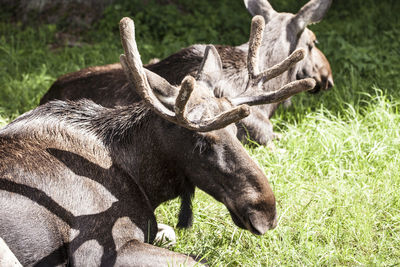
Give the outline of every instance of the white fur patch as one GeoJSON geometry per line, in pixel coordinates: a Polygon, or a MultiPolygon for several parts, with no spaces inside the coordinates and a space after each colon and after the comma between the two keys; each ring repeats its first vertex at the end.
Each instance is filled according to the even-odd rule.
{"type": "Polygon", "coordinates": [[[158,231],[155,239],[153,243],[156,244],[166,247],[170,247],[176,244],[176,236],[173,228],[167,225],[158,223],[158,231]]]}

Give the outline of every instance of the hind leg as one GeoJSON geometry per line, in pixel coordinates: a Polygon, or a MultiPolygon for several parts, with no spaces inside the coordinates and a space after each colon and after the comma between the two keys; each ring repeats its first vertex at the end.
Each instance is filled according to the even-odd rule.
{"type": "Polygon", "coordinates": [[[272,140],[277,138],[279,135],[273,132],[273,126],[269,118],[256,109],[252,109],[250,115],[241,121],[238,126],[238,131],[237,135],[238,139],[245,143],[252,143],[251,140],[255,141],[257,144],[267,146],[272,144],[272,140]]]}

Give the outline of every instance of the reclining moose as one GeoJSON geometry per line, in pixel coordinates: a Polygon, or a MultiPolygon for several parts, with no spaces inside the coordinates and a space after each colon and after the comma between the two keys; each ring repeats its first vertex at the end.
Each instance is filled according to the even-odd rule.
{"type": "MultiPolygon", "coordinates": [[[[236,123],[250,114],[249,106],[280,101],[299,92],[312,89],[315,85],[315,80],[306,79],[288,84],[277,91],[260,95],[232,98],[216,98],[206,82],[187,76],[179,87],[172,86],[163,78],[143,67],[134,37],[134,24],[129,18],[123,18],[120,23],[121,40],[125,51],[120,59],[131,86],[143,101],[113,108],[106,108],[86,99],[74,102],[52,101],[24,114],[0,130],[0,229],[0,235],[14,253],[23,266],[45,265],[100,266],[161,266],[185,264],[196,265],[196,261],[185,255],[150,245],[157,234],[157,223],[153,210],[163,202],[181,195],[184,190],[192,190],[196,186],[208,193],[227,207],[235,224],[256,234],[263,234],[277,225],[275,197],[264,173],[250,157],[236,137],[236,123]]],[[[199,76],[218,67],[214,63],[218,61],[212,47],[208,47],[199,72],[199,76]]],[[[254,38],[256,51],[259,38],[254,38]]]]}
{"type": "MultiPolygon", "coordinates": [[[[306,28],[307,25],[320,21],[329,8],[332,0],[311,0],[296,14],[276,12],[266,0],[244,0],[246,7],[252,15],[261,15],[265,20],[264,36],[258,57],[261,69],[266,69],[280,62],[290,55],[296,49],[305,49],[305,59],[286,73],[274,79],[274,75],[264,75],[262,79],[248,80],[254,76],[249,73],[246,60],[248,52],[248,43],[237,47],[225,46],[216,46],[222,60],[223,70],[223,75],[216,75],[213,82],[215,95],[219,97],[223,96],[234,97],[244,94],[249,95],[256,95],[261,92],[268,92],[281,87],[289,82],[308,77],[315,78],[317,85],[312,92],[330,89],[333,85],[332,72],[328,61],[324,55],[316,46],[317,41],[313,32],[306,28]],[[250,82],[258,86],[248,87],[250,82]]],[[[130,87],[120,64],[111,64],[111,65],[92,67],[60,77],[43,97],[39,103],[43,104],[53,99],[67,99],[72,100],[87,98],[106,107],[113,107],[119,105],[127,105],[139,99],[130,87]]],[[[189,74],[194,76],[199,68],[207,45],[193,45],[178,52],[157,63],[145,67],[166,79],[172,84],[180,84],[184,77],[189,74]]],[[[278,103],[254,106],[250,115],[238,124],[238,138],[244,142],[248,136],[259,144],[266,145],[277,136],[273,131],[270,119],[279,104],[278,103]]]]}

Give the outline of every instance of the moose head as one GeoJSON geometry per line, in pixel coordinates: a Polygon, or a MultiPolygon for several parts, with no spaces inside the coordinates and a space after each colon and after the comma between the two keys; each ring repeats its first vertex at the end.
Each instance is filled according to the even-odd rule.
{"type": "MultiPolygon", "coordinates": [[[[189,184],[195,185],[226,205],[235,223],[240,227],[247,229],[256,234],[263,234],[267,230],[276,227],[275,199],[265,176],[259,167],[252,160],[236,137],[236,127],[233,123],[239,121],[250,114],[249,105],[257,105],[280,101],[292,95],[302,91],[311,89],[315,84],[314,79],[305,79],[291,83],[276,91],[259,95],[216,98],[213,93],[213,88],[207,83],[208,77],[222,73],[222,65],[216,49],[212,46],[208,46],[196,80],[190,76],[185,77],[179,88],[172,86],[166,80],[154,73],[143,68],[134,38],[134,31],[133,22],[125,17],[120,24],[121,38],[125,54],[120,56],[121,63],[128,79],[141,97],[151,108],[154,112],[176,127],[162,127],[162,135],[166,140],[160,144],[164,151],[169,151],[170,157],[181,163],[176,166],[185,176],[189,184]]],[[[261,17],[256,17],[253,21],[252,26],[251,51],[257,51],[260,45],[259,28],[261,17]]],[[[273,73],[281,73],[300,59],[292,58],[274,68],[273,73]]],[[[257,64],[256,52],[249,54],[251,65],[254,69],[257,64]]],[[[254,73],[254,78],[264,77],[264,74],[254,73]]]]}

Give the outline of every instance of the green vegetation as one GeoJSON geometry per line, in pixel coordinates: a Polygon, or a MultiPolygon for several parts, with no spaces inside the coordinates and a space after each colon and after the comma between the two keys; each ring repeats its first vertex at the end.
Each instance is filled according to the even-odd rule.
{"type": "MultiPolygon", "coordinates": [[[[278,200],[279,226],[262,237],[255,236],[233,224],[225,207],[204,193],[197,190],[194,206],[195,218],[193,230],[178,230],[178,243],[173,250],[205,256],[211,266],[342,265],[363,265],[394,266],[400,264],[400,71],[400,1],[355,0],[351,1],[334,1],[327,17],[320,23],[309,27],[317,34],[321,49],[331,62],[336,86],[331,91],[316,95],[304,94],[294,97],[292,108],[278,110],[273,120],[276,129],[283,134],[283,139],[276,143],[278,151],[272,152],[263,147],[247,148],[251,155],[264,168],[278,200]]],[[[60,25],[22,26],[5,20],[0,21],[0,126],[35,106],[57,76],[88,66],[117,62],[121,49],[118,33],[118,21],[123,16],[130,16],[135,19],[139,49],[145,62],[153,57],[164,57],[183,47],[194,43],[241,44],[247,40],[250,18],[241,1],[199,1],[175,0],[176,5],[158,5],[151,1],[146,5],[137,0],[120,0],[106,10],[103,17],[91,31],[80,37],[81,47],[54,46],[60,25]]],[[[172,225],[177,223],[178,201],[174,200],[157,209],[159,221],[172,225]]],[[[278,10],[295,12],[305,1],[290,0],[281,1],[275,0],[271,4],[278,10]]]]}

